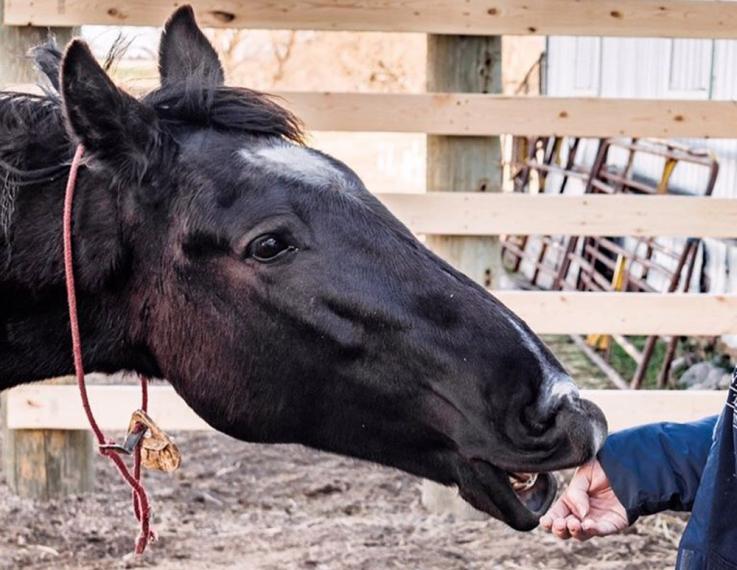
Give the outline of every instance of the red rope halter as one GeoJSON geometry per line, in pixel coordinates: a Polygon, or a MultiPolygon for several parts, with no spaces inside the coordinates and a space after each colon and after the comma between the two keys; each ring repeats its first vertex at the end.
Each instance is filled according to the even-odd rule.
{"type": "MultiPolygon", "coordinates": [[[[73,270],[72,225],[73,201],[78,171],[84,152],[83,145],[78,145],[74,154],[66,187],[63,218],[63,235],[64,261],[74,365],[78,385],[84,410],[91,428],[96,438],[100,454],[109,458],[114,464],[122,477],[132,489],[133,507],[136,518],[140,523],[140,533],[135,544],[135,553],[141,555],[150,541],[155,540],[155,535],[150,528],[150,503],[146,492],[141,481],[141,450],[139,441],[134,450],[134,464],[132,474],[117,450],[105,448],[113,442],[106,438],[96,421],[90,405],[84,377],[83,354],[78,319],[75,283],[73,270]]],[[[142,396],[141,409],[146,412],[148,403],[148,378],[140,376],[142,396]]]]}

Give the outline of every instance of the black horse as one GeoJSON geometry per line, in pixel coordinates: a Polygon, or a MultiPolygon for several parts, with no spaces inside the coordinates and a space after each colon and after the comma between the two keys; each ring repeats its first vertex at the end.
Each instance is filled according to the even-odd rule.
{"type": "Polygon", "coordinates": [[[223,70],[215,52],[196,24],[190,7],[180,8],[166,24],[160,47],[160,87],[138,100],[115,86],[82,41],[74,40],[63,55],[48,46],[35,54],[52,87],[45,96],[5,93],[0,99],[0,389],[72,371],[68,315],[64,290],[61,230],[63,189],[75,145],[84,144],[87,158],[80,172],[73,224],[80,322],[87,370],[110,373],[125,369],[168,380],[195,411],[217,430],[251,442],[295,442],[388,465],[448,485],[456,485],[469,503],[519,529],[532,529],[555,494],[554,477],[544,474],[513,490],[509,476],[568,468],[592,458],[606,435],[605,420],[596,406],[582,399],[557,360],[523,322],[488,293],[427,250],[367,189],[345,164],[303,145],[299,120],[263,94],[223,85],[223,70]]]}

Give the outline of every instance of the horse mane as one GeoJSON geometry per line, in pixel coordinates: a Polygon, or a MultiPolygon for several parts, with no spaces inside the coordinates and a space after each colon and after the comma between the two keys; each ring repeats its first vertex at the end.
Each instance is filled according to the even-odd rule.
{"type": "MultiPolygon", "coordinates": [[[[0,92],[0,243],[8,244],[16,197],[20,187],[52,182],[66,175],[73,155],[74,144],[65,126],[59,91],[59,72],[62,56],[55,43],[51,41],[32,50],[31,54],[42,77],[41,87],[43,94],[0,92]]],[[[210,86],[189,82],[171,85],[164,85],[143,96],[139,101],[155,110],[162,128],[174,134],[184,127],[207,128],[223,132],[233,132],[262,137],[282,138],[301,145],[305,139],[302,123],[289,111],[277,103],[273,97],[250,89],[217,85],[210,86]]],[[[104,67],[109,68],[115,57],[109,54],[104,67]]],[[[117,44],[112,49],[120,52],[121,45],[117,44]]]]}
{"type": "Polygon", "coordinates": [[[64,175],[68,168],[72,153],[72,147],[65,129],[58,96],[11,92],[0,92],[0,242],[9,243],[9,233],[14,212],[17,193],[22,187],[51,182],[64,175]]]}

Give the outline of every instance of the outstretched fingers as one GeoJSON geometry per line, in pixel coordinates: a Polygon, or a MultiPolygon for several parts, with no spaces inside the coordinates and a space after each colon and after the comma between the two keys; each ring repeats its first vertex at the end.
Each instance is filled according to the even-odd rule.
{"type": "Polygon", "coordinates": [[[592,481],[593,461],[578,468],[564,494],[564,498],[569,506],[572,512],[579,520],[583,520],[589,513],[590,507],[590,497],[592,481]]]}
{"type": "Polygon", "coordinates": [[[547,513],[540,518],[540,524],[542,528],[550,532],[553,529],[554,521],[564,519],[571,514],[571,512],[563,497],[560,497],[548,511],[547,513]]]}
{"type": "Polygon", "coordinates": [[[571,511],[567,503],[561,497],[540,520],[541,527],[548,532],[561,539],[575,538],[581,531],[581,522],[571,511]]]}
{"type": "Polygon", "coordinates": [[[556,519],[553,524],[552,532],[557,538],[562,539],[568,539],[572,537],[568,528],[568,519],[573,518],[570,514],[568,517],[556,519]]]}
{"type": "Polygon", "coordinates": [[[580,467],[576,472],[562,496],[540,520],[541,527],[559,538],[566,539],[571,537],[582,540],[587,538],[581,522],[589,513],[590,508],[589,497],[592,479],[593,464],[589,463],[580,467]]]}
{"type": "Polygon", "coordinates": [[[572,516],[567,519],[567,525],[568,531],[571,537],[577,540],[582,541],[587,540],[589,537],[584,530],[582,525],[582,521],[578,518],[574,516],[572,516]]]}

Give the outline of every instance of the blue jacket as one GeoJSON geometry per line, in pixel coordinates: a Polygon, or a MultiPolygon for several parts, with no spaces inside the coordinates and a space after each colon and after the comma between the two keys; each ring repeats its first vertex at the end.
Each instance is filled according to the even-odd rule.
{"type": "Polygon", "coordinates": [[[639,516],[656,513],[667,509],[688,511],[692,513],[679,547],[676,570],[737,570],[737,414],[734,409],[737,396],[737,371],[735,371],[729,393],[728,401],[722,414],[689,424],[659,423],[631,429],[612,434],[598,455],[615,493],[627,510],[630,522],[634,522],[639,516]]]}

